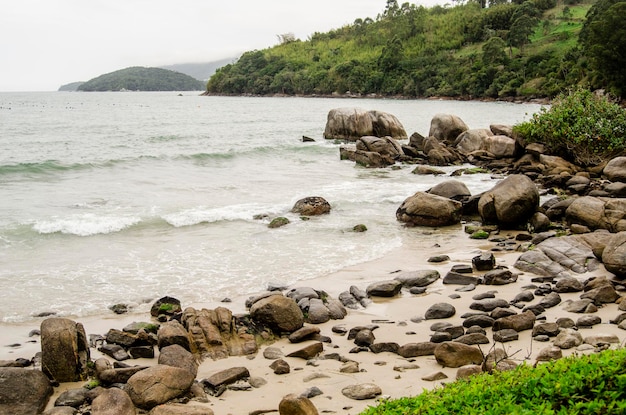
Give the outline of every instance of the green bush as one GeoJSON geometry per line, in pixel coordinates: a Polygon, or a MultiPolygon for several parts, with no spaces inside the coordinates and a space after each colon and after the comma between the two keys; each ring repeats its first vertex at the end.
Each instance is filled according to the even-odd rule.
{"type": "Polygon", "coordinates": [[[477,375],[465,380],[460,380],[430,391],[425,391],[416,397],[385,401],[364,411],[362,415],[476,414],[485,415],[528,414],[538,415],[567,414],[626,414],[626,349],[619,349],[586,356],[572,356],[549,363],[541,364],[534,368],[528,365],[522,365],[511,371],[477,375]]]}
{"type": "Polygon", "coordinates": [[[538,113],[534,114],[531,120],[514,126],[514,132],[529,142],[540,142],[546,145],[552,154],[560,156],[582,166],[592,166],[624,152],[626,137],[626,110],[604,97],[598,96],[588,90],[580,88],[558,96],[552,106],[548,109],[544,107],[538,113]]]}

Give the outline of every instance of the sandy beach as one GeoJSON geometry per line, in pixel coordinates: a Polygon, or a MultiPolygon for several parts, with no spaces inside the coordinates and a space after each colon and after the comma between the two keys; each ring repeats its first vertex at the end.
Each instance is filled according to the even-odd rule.
{"type": "MultiPolygon", "coordinates": [[[[498,265],[507,267],[519,276],[517,283],[500,286],[479,285],[473,292],[457,292],[458,285],[444,285],[440,280],[429,286],[425,294],[413,295],[404,290],[400,296],[389,299],[376,298],[367,308],[349,311],[346,318],[319,325],[322,335],[330,337],[331,343],[324,343],[324,351],[321,356],[332,353],[357,362],[360,371],[356,373],[340,373],[343,364],[339,360],[318,358],[308,362],[302,359],[285,357],[292,370],[286,375],[276,375],[270,367],[272,361],[263,357],[264,345],[255,356],[202,361],[196,380],[205,378],[216,372],[233,367],[246,367],[252,377],[266,379],[266,385],[246,391],[227,390],[219,397],[208,396],[209,403],[190,401],[189,405],[208,405],[216,415],[247,414],[257,411],[277,411],[280,400],[287,394],[300,394],[312,387],[320,388],[322,394],[311,399],[319,412],[356,415],[368,406],[376,404],[376,400],[352,400],[342,395],[341,390],[348,385],[372,383],[383,389],[380,399],[415,395],[455,379],[457,369],[440,367],[433,356],[405,359],[393,353],[350,352],[355,346],[354,341],[332,331],[333,326],[342,326],[348,330],[354,326],[376,324],[376,342],[393,342],[403,344],[428,341],[432,332],[429,326],[440,321],[461,324],[463,314],[470,311],[473,295],[495,290],[496,297],[510,301],[527,286],[531,284],[532,274],[522,273],[512,266],[521,253],[513,251],[494,252],[498,265]],[[442,302],[450,303],[458,310],[452,318],[417,322],[430,306],[442,302]],[[428,381],[422,378],[440,371],[448,377],[442,380],[428,381]]],[[[471,264],[472,258],[495,247],[492,242],[471,239],[457,227],[441,230],[410,229],[406,232],[425,232],[421,243],[411,242],[379,259],[349,267],[337,272],[304,282],[297,285],[326,291],[333,298],[353,285],[363,289],[373,282],[392,279],[395,272],[435,269],[443,276],[456,264],[471,264]],[[451,259],[442,263],[428,263],[428,257],[446,254],[451,259]]],[[[0,360],[31,359],[40,349],[39,336],[27,337],[30,331],[38,328],[39,322],[0,326],[0,360]]],[[[120,329],[132,321],[149,321],[149,312],[92,317],[75,319],[83,324],[87,334],[105,334],[111,328],[120,329]]],[[[513,360],[533,364],[539,351],[552,343],[532,341],[531,330],[519,333],[519,340],[497,345],[504,348],[513,360]]],[[[617,303],[602,306],[596,314],[603,321],[589,329],[580,329],[583,338],[594,334],[614,334],[624,343],[626,332],[608,322],[619,314],[617,303]]],[[[561,294],[563,302],[545,311],[546,322],[555,322],[558,317],[569,317],[575,321],[582,315],[563,311],[563,304],[568,300],[578,300],[581,293],[561,294]]],[[[254,293],[247,293],[229,303],[182,304],[196,308],[225,306],[235,313],[245,313],[245,299],[254,293]]],[[[271,345],[286,354],[304,347],[309,343],[292,344],[284,338],[271,345]]],[[[57,388],[47,407],[52,407],[57,396],[64,390],[80,386],[84,383],[66,383],[57,388]]],[[[571,275],[583,281],[594,276],[611,275],[601,267],[593,273],[571,275]]],[[[564,355],[593,352],[593,347],[581,347],[562,351],[564,355]]],[[[133,365],[156,364],[156,359],[139,359],[124,362],[133,365]]],[[[492,342],[479,347],[486,354],[494,346],[492,342]]],[[[91,348],[91,358],[96,359],[102,354],[91,348]]],[[[487,338],[492,339],[491,330],[487,328],[487,338]]],[[[531,304],[540,301],[537,296],[531,304]]],[[[506,230],[499,236],[506,236],[506,230]]]]}

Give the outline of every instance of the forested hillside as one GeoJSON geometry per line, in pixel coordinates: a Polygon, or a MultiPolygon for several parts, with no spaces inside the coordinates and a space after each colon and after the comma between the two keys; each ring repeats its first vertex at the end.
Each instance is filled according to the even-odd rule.
{"type": "Polygon", "coordinates": [[[78,87],[78,91],[121,91],[125,90],[132,91],[196,91],[204,89],[204,84],[200,81],[181,73],[159,68],[131,67],[99,76],[88,81],[82,84],[78,87]]]}
{"type": "Polygon", "coordinates": [[[351,24],[327,33],[314,33],[305,41],[297,40],[290,34],[279,35],[280,44],[271,48],[246,52],[236,63],[221,68],[207,83],[207,93],[226,94],[289,94],[320,95],[341,94],[419,97],[437,96],[463,98],[513,98],[552,97],[570,86],[578,84],[595,88],[606,88],[615,95],[621,95],[626,84],[623,73],[626,36],[623,19],[626,3],[614,0],[516,0],[511,3],[504,0],[457,2],[452,6],[426,8],[410,3],[399,5],[396,0],[387,0],[383,12],[374,18],[358,18],[351,24]]]}

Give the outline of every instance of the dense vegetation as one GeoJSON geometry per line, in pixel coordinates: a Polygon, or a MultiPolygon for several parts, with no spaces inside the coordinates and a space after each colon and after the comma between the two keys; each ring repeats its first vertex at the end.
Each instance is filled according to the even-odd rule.
{"type": "Polygon", "coordinates": [[[200,81],[181,73],[159,68],[131,67],[96,77],[84,83],[78,87],[78,91],[121,91],[125,90],[132,91],[198,91],[204,89],[204,84],[200,81]]]}
{"type": "Polygon", "coordinates": [[[626,349],[619,349],[586,356],[564,358],[551,363],[541,364],[534,368],[527,365],[522,365],[512,371],[477,375],[465,380],[460,380],[431,391],[426,391],[415,397],[386,401],[363,412],[362,415],[408,415],[433,414],[494,415],[517,414],[549,415],[556,414],[626,414],[626,349]]]}
{"type": "Polygon", "coordinates": [[[558,155],[579,165],[586,166],[598,165],[602,162],[622,153],[626,150],[626,110],[611,102],[605,96],[598,96],[587,90],[577,89],[561,95],[555,100],[550,108],[543,108],[528,121],[515,126],[513,131],[529,142],[542,142],[549,150],[551,154],[558,155]]]}
{"type": "Polygon", "coordinates": [[[624,4],[614,0],[597,0],[597,8],[593,0],[509,0],[490,0],[489,7],[481,0],[456,1],[455,6],[426,8],[409,3],[398,4],[397,0],[387,0],[385,10],[375,18],[357,18],[354,23],[326,33],[315,33],[306,41],[297,40],[290,34],[279,36],[281,43],[275,47],[247,52],[235,63],[221,68],[207,83],[207,93],[228,94],[349,94],[418,97],[440,96],[475,98],[553,97],[570,86],[579,84],[595,88],[606,87],[617,96],[624,90],[623,51],[626,47],[626,36],[622,22],[624,4]],[[585,42],[578,43],[579,34],[585,25],[585,42]],[[587,12],[596,23],[587,24],[587,12]],[[604,48],[608,39],[612,42],[611,48],[604,48]]]}
{"type": "Polygon", "coordinates": [[[77,81],[79,82],[76,82],[65,84],[60,87],[59,87],[58,91],[62,91],[71,92],[77,91],[78,89],[83,83],[82,81],[77,81]]]}

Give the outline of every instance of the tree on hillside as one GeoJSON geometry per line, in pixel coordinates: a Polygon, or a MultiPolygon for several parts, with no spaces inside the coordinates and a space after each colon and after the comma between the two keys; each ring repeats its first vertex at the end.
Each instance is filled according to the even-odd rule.
{"type": "Polygon", "coordinates": [[[626,25],[624,25],[624,16],[626,16],[626,2],[618,2],[614,0],[599,0],[588,12],[586,21],[580,36],[581,43],[594,68],[604,80],[605,84],[617,95],[623,95],[626,91],[626,46],[626,25]]]}
{"type": "Polygon", "coordinates": [[[483,54],[482,58],[483,62],[487,65],[498,65],[506,62],[507,58],[504,48],[507,46],[504,40],[499,37],[492,37],[483,45],[482,50],[483,54]]]}
{"type": "Polygon", "coordinates": [[[523,50],[523,48],[526,44],[530,43],[530,36],[533,32],[537,20],[527,15],[522,15],[515,20],[511,26],[508,36],[509,46],[514,47],[518,47],[523,50]]]}

